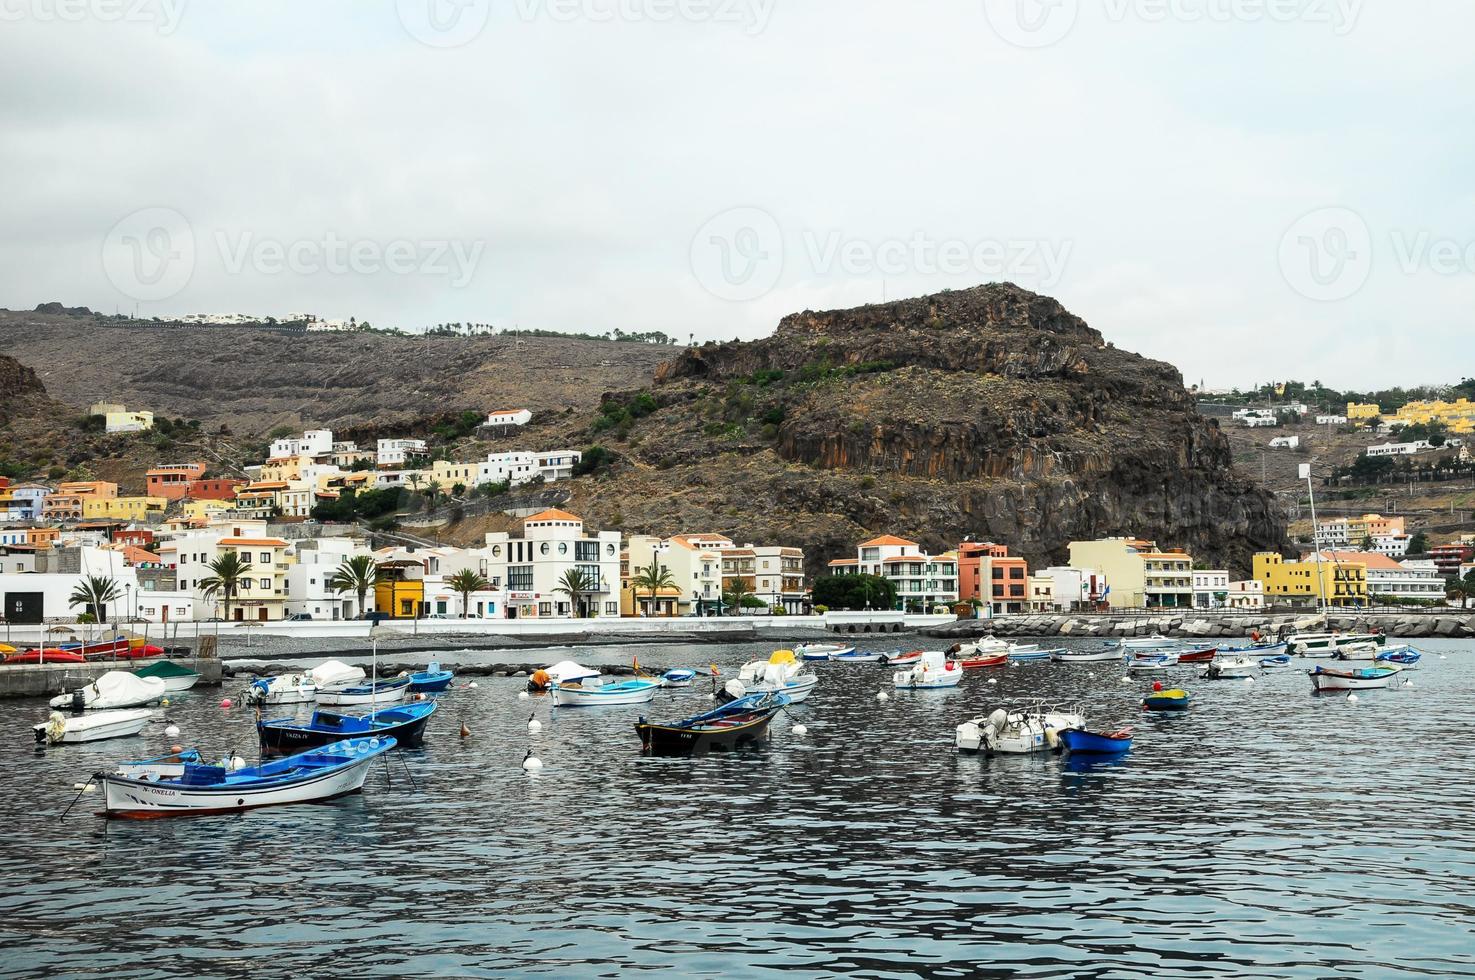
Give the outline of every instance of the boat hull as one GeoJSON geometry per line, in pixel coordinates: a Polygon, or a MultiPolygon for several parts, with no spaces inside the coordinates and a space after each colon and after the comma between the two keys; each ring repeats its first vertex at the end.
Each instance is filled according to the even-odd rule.
{"type": "Polygon", "coordinates": [[[1131,735],[1123,736],[1105,735],[1080,729],[1069,729],[1059,733],[1059,739],[1066,750],[1073,753],[1088,754],[1121,754],[1130,750],[1132,743],[1131,735]]]}
{"type": "Polygon", "coordinates": [[[1143,698],[1143,707],[1145,711],[1164,712],[1182,712],[1188,710],[1192,698],[1185,692],[1178,691],[1155,693],[1143,698]]]}
{"type": "Polygon", "coordinates": [[[997,655],[956,660],[964,670],[973,670],[1007,666],[1009,659],[1007,653],[997,655]]]}
{"type": "Polygon", "coordinates": [[[1319,667],[1307,673],[1315,691],[1348,691],[1386,688],[1399,671],[1378,669],[1350,671],[1334,671],[1319,667]]]}
{"type": "Polygon", "coordinates": [[[716,752],[730,752],[752,747],[760,747],[768,742],[770,724],[778,708],[762,712],[755,712],[753,717],[741,719],[735,724],[720,728],[684,728],[641,722],[634,726],[641,739],[643,753],[660,756],[697,757],[716,752]]]}
{"type": "Polygon", "coordinates": [[[59,738],[49,731],[50,726],[47,722],[33,726],[37,741],[53,744],[79,744],[138,735],[153,716],[153,712],[147,709],[107,711],[65,719],[63,730],[59,738]]]}
{"type": "Polygon", "coordinates": [[[285,785],[257,787],[224,785],[193,787],[176,784],[151,782],[110,775],[100,775],[104,793],[105,815],[112,818],[143,819],[228,813],[270,806],[326,801],[361,790],[375,753],[344,767],[305,777],[285,785]]]}
{"type": "Polygon", "coordinates": [[[340,688],[317,689],[317,703],[330,706],[388,705],[403,701],[410,690],[410,683],[407,677],[396,681],[382,681],[375,685],[357,685],[340,688]]]}
{"type": "Polygon", "coordinates": [[[631,686],[615,685],[604,687],[574,687],[557,685],[552,688],[551,695],[555,707],[582,707],[617,706],[648,703],[654,699],[662,685],[657,681],[631,686]]]}
{"type": "Polygon", "coordinates": [[[1124,658],[1121,650],[1107,650],[1079,653],[1066,650],[1058,651],[1051,656],[1054,661],[1062,663],[1082,663],[1119,662],[1124,658]]]}
{"type": "Polygon", "coordinates": [[[262,755],[289,755],[341,741],[348,733],[355,737],[393,737],[401,748],[418,748],[422,746],[425,728],[435,711],[431,710],[399,723],[387,723],[370,731],[349,733],[329,728],[317,728],[292,722],[264,722],[257,724],[262,755]]]}

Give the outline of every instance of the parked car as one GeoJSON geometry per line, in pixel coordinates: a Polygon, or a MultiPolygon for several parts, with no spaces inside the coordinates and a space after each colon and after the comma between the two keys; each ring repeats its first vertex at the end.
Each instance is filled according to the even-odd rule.
{"type": "Polygon", "coordinates": [[[313,615],[306,613],[297,613],[286,617],[287,621],[313,621],[313,615]]]}

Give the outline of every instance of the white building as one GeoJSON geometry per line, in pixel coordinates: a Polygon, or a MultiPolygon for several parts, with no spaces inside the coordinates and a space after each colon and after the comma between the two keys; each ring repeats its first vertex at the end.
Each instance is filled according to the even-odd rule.
{"type": "Polygon", "coordinates": [[[1103,574],[1098,569],[1063,566],[1053,566],[1037,572],[1033,577],[1053,580],[1053,600],[1057,608],[1066,611],[1092,608],[1104,601],[1108,584],[1103,574]]]}
{"type": "Polygon", "coordinates": [[[663,540],[654,536],[636,535],[629,538],[622,577],[626,582],[654,564],[671,575],[679,594],[672,596],[653,596],[633,588],[630,598],[631,611],[639,615],[652,615],[664,612],[667,607],[674,605],[673,613],[677,615],[699,614],[719,609],[723,587],[723,549],[732,547],[731,540],[718,535],[681,535],[663,540]]]}
{"type": "Polygon", "coordinates": [[[416,439],[381,439],[377,441],[376,466],[383,468],[403,467],[411,461],[425,459],[428,455],[426,441],[416,439]]]}
{"type": "Polygon", "coordinates": [[[1369,457],[1395,456],[1402,455],[1414,455],[1420,452],[1432,450],[1434,447],[1425,439],[1412,442],[1398,443],[1391,442],[1369,447],[1364,453],[1369,457]]]}
{"type": "Polygon", "coordinates": [[[1266,409],[1248,408],[1235,411],[1232,416],[1233,420],[1250,428],[1275,426],[1279,423],[1274,410],[1266,409]]]}
{"type": "Polygon", "coordinates": [[[1193,570],[1191,574],[1194,608],[1210,609],[1226,607],[1228,601],[1230,580],[1228,570],[1193,570]]]}
{"type": "Polygon", "coordinates": [[[524,408],[508,410],[494,411],[488,414],[487,420],[484,424],[488,427],[496,427],[521,426],[526,425],[531,419],[532,413],[524,408]]]}
{"type": "Polygon", "coordinates": [[[1292,449],[1296,449],[1300,447],[1300,436],[1286,436],[1272,439],[1269,443],[1269,448],[1292,449]]]}
{"type": "Polygon", "coordinates": [[[1263,609],[1265,604],[1264,583],[1259,580],[1242,580],[1229,583],[1226,606],[1231,609],[1250,609],[1254,610],[1263,609]]]}
{"type": "Polygon", "coordinates": [[[1319,425],[1344,425],[1348,423],[1348,418],[1344,415],[1318,415],[1315,422],[1319,425]]]}
{"type": "Polygon", "coordinates": [[[891,581],[896,588],[898,610],[920,608],[928,612],[938,608],[950,608],[959,602],[958,559],[956,553],[933,557],[922,551],[917,543],[891,535],[885,535],[859,544],[855,559],[838,559],[828,563],[831,574],[863,574],[883,577],[891,581]]]}
{"type": "Polygon", "coordinates": [[[563,618],[578,615],[619,616],[621,534],[617,530],[586,534],[582,518],[553,508],[524,519],[522,536],[515,537],[505,532],[488,533],[485,538],[488,578],[495,578],[507,590],[507,618],[563,618]],[[575,598],[558,591],[567,571],[578,568],[593,585],[591,593],[575,598]]]}
{"type": "Polygon", "coordinates": [[[574,467],[582,460],[582,451],[564,449],[537,454],[536,465],[545,482],[554,482],[573,478],[574,467]]]}
{"type": "Polygon", "coordinates": [[[289,549],[293,561],[288,565],[286,579],[287,593],[286,612],[288,616],[303,614],[312,616],[314,620],[346,620],[359,618],[375,608],[373,582],[369,584],[363,607],[359,607],[357,592],[353,591],[340,592],[328,585],[336,570],[350,559],[359,556],[372,556],[373,552],[356,539],[345,537],[322,537],[294,542],[289,549]]]}
{"type": "Polygon", "coordinates": [[[297,456],[302,456],[315,459],[332,455],[334,448],[333,433],[329,430],[307,430],[300,438],[285,438],[274,440],[270,447],[269,456],[273,459],[282,459],[297,456]]]}
{"type": "Polygon", "coordinates": [[[1446,597],[1445,582],[1433,560],[1408,560],[1398,562],[1385,555],[1373,553],[1363,553],[1355,557],[1366,564],[1367,593],[1374,604],[1388,599],[1409,599],[1443,602],[1446,597]]]}

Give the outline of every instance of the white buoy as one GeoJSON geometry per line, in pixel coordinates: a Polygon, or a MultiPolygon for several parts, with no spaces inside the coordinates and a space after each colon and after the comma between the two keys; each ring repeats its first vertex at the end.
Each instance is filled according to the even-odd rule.
{"type": "Polygon", "coordinates": [[[1129,676],[1122,676],[1120,683],[1126,684],[1132,682],[1132,678],[1129,676]]]}
{"type": "Polygon", "coordinates": [[[1404,678],[1402,686],[1405,687],[1413,687],[1415,682],[1410,678],[1404,678]]]}
{"type": "Polygon", "coordinates": [[[885,702],[889,700],[889,695],[883,690],[877,692],[876,699],[879,702],[885,702]]]}
{"type": "Polygon", "coordinates": [[[528,732],[532,734],[539,733],[542,729],[542,723],[536,719],[535,715],[530,714],[527,726],[528,732]]]}
{"type": "Polygon", "coordinates": [[[1255,682],[1255,678],[1247,676],[1245,679],[1245,683],[1252,686],[1255,682]]]}
{"type": "Polygon", "coordinates": [[[793,734],[800,736],[805,736],[808,732],[807,726],[802,724],[798,724],[792,727],[793,734]]]}
{"type": "Polygon", "coordinates": [[[237,771],[247,767],[247,763],[245,759],[233,753],[228,760],[228,768],[232,771],[237,771]]]}
{"type": "Polygon", "coordinates": [[[474,689],[478,687],[477,682],[473,681],[468,684],[468,687],[474,689]]]}
{"type": "Polygon", "coordinates": [[[1358,696],[1354,693],[1349,693],[1346,700],[1354,703],[1358,701],[1358,696]]]}
{"type": "Polygon", "coordinates": [[[529,694],[526,690],[518,691],[518,700],[525,700],[529,699],[529,694]]]}
{"type": "Polygon", "coordinates": [[[541,770],[543,766],[542,762],[534,755],[532,750],[529,749],[522,763],[522,767],[525,771],[532,772],[541,770]]]}
{"type": "Polygon", "coordinates": [[[991,678],[986,682],[990,685],[997,685],[998,681],[994,678],[991,678]]]}
{"type": "Polygon", "coordinates": [[[176,737],[180,734],[180,730],[177,725],[171,724],[164,729],[164,734],[171,739],[176,737]]]}

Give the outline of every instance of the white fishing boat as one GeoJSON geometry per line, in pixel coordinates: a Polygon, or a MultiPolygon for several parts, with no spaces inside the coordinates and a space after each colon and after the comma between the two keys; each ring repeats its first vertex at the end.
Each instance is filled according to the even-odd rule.
{"type": "Polygon", "coordinates": [[[1203,667],[1202,674],[1208,680],[1234,679],[1240,679],[1254,676],[1259,666],[1256,660],[1246,657],[1218,658],[1203,667]]]}
{"type": "Polygon", "coordinates": [[[164,680],[156,677],[141,678],[127,671],[108,671],[86,686],[51,699],[50,706],[57,709],[71,709],[100,710],[134,708],[158,702],[168,692],[164,680]]]}
{"type": "Polygon", "coordinates": [[[350,685],[364,680],[368,675],[361,667],[350,665],[334,660],[329,660],[312,669],[309,673],[312,683],[320,688],[350,685]]]}
{"type": "Polygon", "coordinates": [[[1008,660],[1013,663],[1023,663],[1049,661],[1058,650],[1041,648],[1038,644],[1010,644],[1007,649],[1008,660]]]}
{"type": "Polygon", "coordinates": [[[570,660],[566,660],[545,668],[536,669],[529,677],[527,684],[527,690],[537,692],[546,692],[557,684],[577,684],[601,677],[601,671],[588,668],[570,660]]]}
{"type": "Polygon", "coordinates": [[[1383,647],[1369,641],[1349,644],[1336,648],[1333,659],[1344,661],[1361,661],[1370,663],[1376,660],[1383,651],[1383,647]]]}
{"type": "Polygon", "coordinates": [[[1056,750],[1059,746],[1059,732],[1071,729],[1082,729],[1086,727],[1085,715],[1073,710],[1048,707],[1041,703],[1025,707],[996,710],[989,715],[963,723],[956,730],[955,743],[958,750],[971,753],[984,752],[991,754],[1027,754],[1056,750]]]}
{"type": "Polygon", "coordinates": [[[1126,666],[1129,671],[1140,672],[1152,672],[1165,671],[1177,667],[1179,662],[1176,654],[1168,653],[1144,654],[1134,656],[1128,659],[1126,666]]]}
{"type": "Polygon", "coordinates": [[[1158,651],[1176,648],[1182,644],[1180,640],[1155,634],[1149,636],[1125,638],[1119,641],[1118,645],[1121,650],[1130,651],[1158,651]]]}
{"type": "Polygon", "coordinates": [[[247,704],[276,705],[289,705],[311,703],[316,699],[318,688],[311,674],[293,673],[258,679],[252,682],[243,696],[243,701],[247,704]]]}
{"type": "Polygon", "coordinates": [[[365,705],[381,706],[402,702],[410,692],[411,678],[406,676],[317,689],[317,703],[327,706],[358,706],[365,705]]]}
{"type": "Polygon", "coordinates": [[[938,651],[926,651],[913,667],[893,673],[893,684],[896,689],[903,690],[941,689],[957,687],[966,673],[961,663],[948,660],[946,653],[938,651]]]}
{"type": "Polygon", "coordinates": [[[1289,652],[1303,656],[1314,657],[1326,657],[1344,647],[1365,643],[1372,643],[1382,646],[1387,639],[1383,634],[1323,632],[1305,632],[1291,635],[1286,640],[1289,652]]]}
{"type": "Polygon", "coordinates": [[[659,679],[641,678],[631,678],[615,682],[608,681],[600,675],[570,684],[554,684],[551,690],[553,704],[557,707],[600,706],[614,706],[646,703],[651,702],[662,686],[659,679]]]}
{"type": "Polygon", "coordinates": [[[765,693],[781,693],[789,697],[789,703],[802,703],[818,685],[819,677],[796,656],[796,651],[780,650],[771,655],[769,659],[747,663],[741,668],[737,677],[726,684],[719,695],[722,700],[737,700],[752,694],[765,693]]]}
{"type": "Polygon", "coordinates": [[[47,722],[32,726],[36,742],[50,744],[77,744],[138,735],[154,715],[153,711],[145,708],[98,711],[79,716],[68,717],[58,712],[52,712],[47,722]]]}
{"type": "Polygon", "coordinates": [[[826,661],[845,654],[854,653],[856,648],[850,645],[832,644],[817,644],[804,644],[793,647],[793,651],[799,659],[814,661],[826,661]]]}
{"type": "Polygon", "coordinates": [[[1122,650],[1115,648],[1102,649],[1086,651],[1074,651],[1066,649],[1057,650],[1052,653],[1052,661],[1063,663],[1080,663],[1119,662],[1123,660],[1122,650]]]}
{"type": "Polygon", "coordinates": [[[952,655],[954,660],[971,660],[984,659],[1006,654],[1010,651],[1010,644],[1003,640],[992,636],[980,638],[969,643],[960,644],[952,655]]]}
{"type": "Polygon", "coordinates": [[[1337,690],[1357,690],[1386,688],[1399,671],[1396,667],[1375,667],[1341,670],[1318,666],[1307,672],[1316,691],[1337,690]]]}

